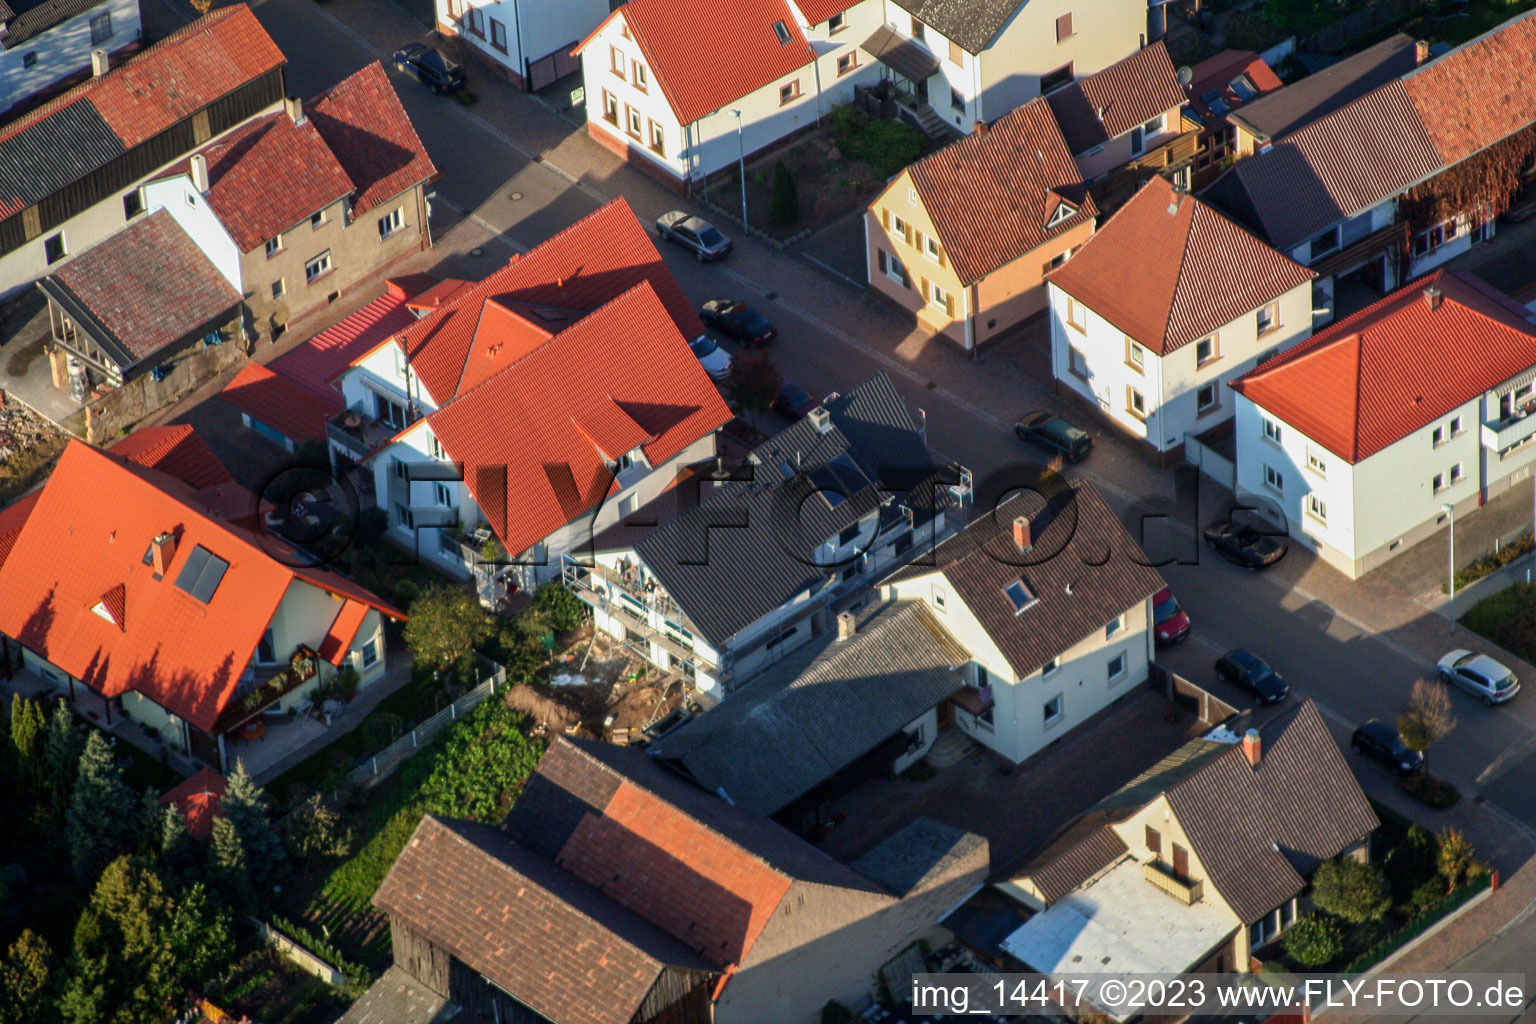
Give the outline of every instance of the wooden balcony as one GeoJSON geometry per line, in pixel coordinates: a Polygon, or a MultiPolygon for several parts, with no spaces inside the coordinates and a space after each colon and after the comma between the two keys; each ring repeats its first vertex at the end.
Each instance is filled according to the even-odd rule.
{"type": "Polygon", "coordinates": [[[229,732],[256,716],[291,692],[315,678],[319,663],[319,657],[315,650],[300,644],[289,659],[288,667],[279,671],[260,685],[233,699],[220,715],[212,732],[216,735],[229,732]]]}
{"type": "Polygon", "coordinates": [[[1200,152],[1202,133],[1198,126],[1185,120],[1182,133],[1135,158],[1091,183],[1088,189],[1102,212],[1107,215],[1128,200],[1155,174],[1169,175],[1192,164],[1200,152]]]}
{"type": "Polygon", "coordinates": [[[1144,875],[1147,881],[1187,905],[1191,905],[1199,901],[1203,894],[1203,884],[1201,880],[1191,880],[1182,878],[1175,874],[1170,867],[1160,861],[1149,861],[1144,863],[1144,875]]]}
{"type": "Polygon", "coordinates": [[[1393,223],[1345,246],[1339,251],[1312,264],[1310,268],[1324,278],[1352,270],[1384,251],[1389,252],[1389,259],[1395,262],[1397,253],[1406,239],[1407,224],[1393,223]]]}

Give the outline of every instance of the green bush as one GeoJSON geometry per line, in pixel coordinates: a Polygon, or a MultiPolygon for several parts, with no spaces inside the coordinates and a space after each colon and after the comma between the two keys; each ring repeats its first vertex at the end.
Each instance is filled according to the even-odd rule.
{"type": "Polygon", "coordinates": [[[872,121],[859,109],[850,105],[833,108],[830,118],[836,144],[845,157],[864,160],[870,164],[877,177],[882,180],[889,178],[922,156],[927,146],[926,137],[914,126],[899,120],[872,121]]]}
{"type": "Polygon", "coordinates": [[[586,613],[586,605],[563,585],[557,582],[549,582],[538,589],[535,600],[535,606],[542,614],[549,627],[559,633],[569,633],[580,626],[586,613]]]}
{"type": "Polygon", "coordinates": [[[839,148],[844,148],[846,141],[856,135],[868,125],[870,119],[862,110],[852,104],[843,104],[832,108],[828,116],[828,120],[839,148]]]}
{"type": "Polygon", "coordinates": [[[796,222],[800,215],[797,189],[793,176],[785,163],[781,160],[775,163],[769,214],[771,222],[778,226],[787,226],[796,222]]]}
{"type": "MultiPolygon", "coordinates": [[[[1417,823],[1410,825],[1406,833],[1387,855],[1384,864],[1396,903],[1408,903],[1423,883],[1434,878],[1438,873],[1437,857],[1438,851],[1435,838],[1417,823]]],[[[1442,883],[1441,894],[1445,891],[1442,883]]]]}
{"type": "Polygon", "coordinates": [[[337,994],[349,1002],[357,1000],[372,985],[373,978],[367,969],[346,959],[336,947],[326,939],[304,927],[285,918],[274,916],[269,920],[272,927],[283,933],[320,958],[328,963],[344,976],[346,980],[336,988],[337,994]]]}
{"type": "Polygon", "coordinates": [[[401,735],[402,722],[400,716],[392,712],[378,712],[367,717],[362,724],[365,742],[369,748],[375,751],[382,750],[401,735]]]}
{"type": "Polygon", "coordinates": [[[1446,809],[1458,802],[1460,796],[1459,789],[1452,783],[1425,770],[1412,773],[1398,776],[1396,782],[1399,789],[1407,795],[1433,809],[1446,809]]]}
{"type": "MultiPolygon", "coordinates": [[[[1456,571],[1456,583],[1459,590],[1530,554],[1533,550],[1533,538],[1531,533],[1523,533],[1508,543],[1500,546],[1496,552],[1487,553],[1463,569],[1456,571]]],[[[1448,583],[1441,582],[1441,593],[1447,593],[1449,589],[1448,583]]]]}
{"type": "Polygon", "coordinates": [[[346,665],[339,670],[335,679],[336,692],[340,695],[342,699],[350,702],[356,695],[360,680],[357,670],[352,665],[346,665]]]}
{"type": "Polygon", "coordinates": [[[395,606],[408,612],[410,606],[420,594],[420,588],[416,582],[407,578],[397,580],[392,593],[392,599],[395,606]]]}
{"type": "Polygon", "coordinates": [[[1302,967],[1315,968],[1328,963],[1339,957],[1343,951],[1343,942],[1338,930],[1329,920],[1317,914],[1308,914],[1295,921],[1283,934],[1283,945],[1287,956],[1302,967]]]}
{"type": "Polygon", "coordinates": [[[1434,906],[1446,897],[1448,889],[1444,879],[1436,875],[1425,880],[1412,891],[1406,902],[1410,909],[1417,914],[1421,913],[1434,906]]]}
{"type": "Polygon", "coordinates": [[[1341,973],[1359,973],[1376,964],[1392,952],[1421,934],[1435,923],[1482,890],[1488,887],[1490,879],[1487,875],[1483,875],[1446,896],[1437,903],[1401,927],[1388,934],[1370,948],[1356,957],[1341,969],[1341,973]]]}
{"type": "Polygon", "coordinates": [[[1385,876],[1379,867],[1347,857],[1325,862],[1319,866],[1313,878],[1314,900],[1318,908],[1347,922],[1355,924],[1382,919],[1391,907],[1391,892],[1385,876]]]}

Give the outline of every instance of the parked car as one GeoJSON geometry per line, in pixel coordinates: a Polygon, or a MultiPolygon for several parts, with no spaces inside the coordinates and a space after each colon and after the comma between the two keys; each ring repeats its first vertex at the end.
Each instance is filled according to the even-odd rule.
{"type": "Polygon", "coordinates": [[[801,387],[786,380],[782,385],[779,394],[772,403],[772,412],[791,420],[800,420],[820,403],[801,387]]]}
{"type": "Polygon", "coordinates": [[[661,239],[675,243],[693,252],[700,262],[721,259],[729,253],[733,246],[732,241],[707,221],[681,211],[671,211],[661,216],[656,223],[657,234],[661,239]]]}
{"type": "Polygon", "coordinates": [[[1015,433],[1020,439],[1053,453],[1062,455],[1069,462],[1079,462],[1091,452],[1093,445],[1092,439],[1085,430],[1056,415],[1042,411],[1034,411],[1020,417],[1015,426],[1015,433]]]}
{"type": "Polygon", "coordinates": [[[1179,604],[1169,588],[1163,588],[1153,596],[1153,622],[1154,642],[1159,645],[1168,645],[1175,644],[1187,638],[1191,630],[1191,623],[1188,615],[1179,604]]]}
{"type": "Polygon", "coordinates": [[[1480,698],[1484,704],[1490,706],[1510,700],[1519,692],[1520,684],[1513,672],[1490,657],[1463,649],[1458,649],[1450,652],[1440,659],[1437,666],[1441,678],[1449,684],[1459,687],[1480,698]]]}
{"type": "Polygon", "coordinates": [[[1371,719],[1357,728],[1352,739],[1352,748],[1356,754],[1372,757],[1401,774],[1407,774],[1421,769],[1425,763],[1425,754],[1407,747],[1394,727],[1377,719],[1371,719]]]}
{"type": "Polygon", "coordinates": [[[778,335],[776,327],[760,313],[744,303],[729,299],[712,299],[705,302],[700,311],[700,316],[705,325],[741,342],[747,347],[764,345],[778,335]]]}
{"type": "Polygon", "coordinates": [[[1214,665],[1217,677],[1251,692],[1261,704],[1279,703],[1289,696],[1288,684],[1269,664],[1245,649],[1234,649],[1223,655],[1214,665]]]}
{"type": "Polygon", "coordinates": [[[420,42],[408,44],[395,52],[392,59],[399,71],[412,74],[424,85],[437,94],[450,94],[462,90],[468,82],[463,69],[440,52],[420,42]]]}
{"type": "Polygon", "coordinates": [[[1288,549],[1288,544],[1274,536],[1260,532],[1256,527],[1229,518],[1210,524],[1204,531],[1204,538],[1208,546],[1232,564],[1253,571],[1273,565],[1284,557],[1288,549]]]}
{"type": "Polygon", "coordinates": [[[710,378],[718,382],[723,381],[730,375],[731,356],[707,336],[701,335],[689,344],[693,354],[697,357],[710,378]]]}

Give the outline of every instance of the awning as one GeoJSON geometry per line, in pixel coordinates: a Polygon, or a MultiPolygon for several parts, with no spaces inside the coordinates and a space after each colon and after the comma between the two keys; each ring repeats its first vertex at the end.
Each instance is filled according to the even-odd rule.
{"type": "Polygon", "coordinates": [[[862,48],[899,75],[913,82],[924,81],[939,70],[940,62],[933,55],[910,39],[900,36],[890,25],[883,25],[862,44],[862,48]]]}

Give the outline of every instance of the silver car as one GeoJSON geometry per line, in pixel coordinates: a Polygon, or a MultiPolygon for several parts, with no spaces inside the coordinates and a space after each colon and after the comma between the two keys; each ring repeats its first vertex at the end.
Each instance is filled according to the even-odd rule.
{"type": "Polygon", "coordinates": [[[1439,674],[1446,683],[1457,686],[1480,698],[1484,704],[1490,706],[1507,701],[1515,696],[1521,688],[1517,677],[1506,667],[1488,656],[1458,648],[1446,654],[1438,663],[1439,674]]]}
{"type": "Polygon", "coordinates": [[[673,242],[693,252],[700,262],[717,260],[726,256],[732,249],[733,242],[711,224],[699,217],[690,215],[682,211],[671,211],[661,216],[656,223],[656,233],[661,239],[673,242]]]}

